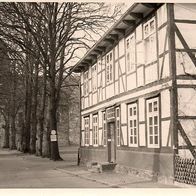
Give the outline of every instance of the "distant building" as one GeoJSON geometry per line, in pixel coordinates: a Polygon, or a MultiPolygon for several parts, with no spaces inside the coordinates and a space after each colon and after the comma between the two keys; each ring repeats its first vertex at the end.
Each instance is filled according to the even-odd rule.
{"type": "Polygon", "coordinates": [[[81,73],[81,103],[82,107],[81,116],[81,145],[80,154],[82,163],[93,162],[113,162],[117,164],[117,168],[126,168],[129,172],[144,173],[152,176],[158,180],[165,180],[183,182],[192,184],[196,183],[196,154],[195,150],[196,142],[196,67],[196,60],[195,56],[196,48],[196,4],[187,4],[137,3],[132,5],[122,17],[106,33],[95,45],[75,66],[73,70],[81,73]]]}
{"type": "Polygon", "coordinates": [[[58,135],[58,141],[60,146],[73,145],[79,145],[80,139],[80,94],[79,83],[76,82],[79,80],[78,76],[75,76],[75,79],[70,77],[66,80],[65,85],[66,86],[62,88],[61,99],[58,109],[57,115],[58,135]]]}

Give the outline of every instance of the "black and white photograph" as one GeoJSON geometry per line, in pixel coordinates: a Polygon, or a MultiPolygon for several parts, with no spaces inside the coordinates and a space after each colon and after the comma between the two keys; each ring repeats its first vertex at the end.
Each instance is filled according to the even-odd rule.
{"type": "Polygon", "coordinates": [[[0,190],[36,190],[47,189],[50,193],[54,189],[63,191],[80,190],[85,194],[85,190],[102,191],[104,195],[114,194],[118,190],[153,190],[157,189],[172,190],[194,190],[196,186],[196,3],[177,2],[91,1],[51,1],[45,2],[40,0],[29,2],[14,1],[10,2],[0,2],[0,190]],[[114,191],[107,193],[103,190],[114,191]]]}

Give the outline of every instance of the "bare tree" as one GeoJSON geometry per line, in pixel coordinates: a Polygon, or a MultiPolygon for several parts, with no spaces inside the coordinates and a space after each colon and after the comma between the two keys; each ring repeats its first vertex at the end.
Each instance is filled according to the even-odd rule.
{"type": "MultiPolygon", "coordinates": [[[[112,10],[108,8],[111,8],[103,3],[78,3],[66,2],[64,3],[1,3],[0,10],[1,17],[0,22],[0,34],[7,42],[14,43],[26,54],[27,64],[31,62],[31,58],[36,59],[38,63],[42,68],[46,75],[46,85],[48,97],[48,128],[47,137],[49,140],[50,132],[54,129],[57,133],[57,121],[56,116],[60,98],[61,87],[66,76],[66,68],[73,59],[76,58],[76,54],[79,50],[88,49],[93,39],[93,35],[99,34],[107,28],[108,24],[115,21],[115,17],[121,13],[117,6],[112,10]],[[28,37],[25,41],[24,36],[28,37]]],[[[61,160],[58,147],[58,141],[53,141],[48,147],[50,149],[50,158],[53,160],[61,160]]],[[[30,141],[29,133],[30,127],[28,127],[30,117],[27,112],[26,117],[27,124],[25,128],[26,132],[26,141],[30,141]]],[[[33,63],[29,65],[29,69],[25,75],[26,76],[32,75],[32,67],[36,65],[33,63]]],[[[30,99],[30,93],[25,96],[30,99]]],[[[26,89],[29,93],[31,92],[26,89]]]]}

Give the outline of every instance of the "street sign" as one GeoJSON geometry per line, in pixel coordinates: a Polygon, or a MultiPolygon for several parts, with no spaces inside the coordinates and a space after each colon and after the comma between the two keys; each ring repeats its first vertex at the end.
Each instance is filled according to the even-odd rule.
{"type": "Polygon", "coordinates": [[[56,130],[52,130],[51,132],[50,139],[52,141],[57,141],[57,139],[56,130]]]}
{"type": "Polygon", "coordinates": [[[50,137],[51,141],[57,141],[57,136],[55,135],[51,135],[50,137]]]}
{"type": "Polygon", "coordinates": [[[52,130],[51,133],[51,135],[56,135],[56,130],[52,130]]]}

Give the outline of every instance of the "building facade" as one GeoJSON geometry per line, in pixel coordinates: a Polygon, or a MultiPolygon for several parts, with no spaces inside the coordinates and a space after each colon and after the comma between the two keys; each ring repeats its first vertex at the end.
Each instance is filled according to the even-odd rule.
{"type": "Polygon", "coordinates": [[[191,163],[195,168],[195,163],[196,155],[195,151],[196,139],[196,93],[195,89],[196,85],[196,67],[195,69],[196,61],[195,55],[196,49],[196,40],[193,35],[196,33],[196,4],[165,4],[157,3],[149,4],[135,3],[126,12],[87,53],[75,66],[73,70],[81,73],[81,137],[80,155],[82,163],[94,161],[101,162],[112,162],[124,167],[141,172],[150,173],[160,179],[178,180],[179,174],[179,161],[192,161],[191,163]]]}

